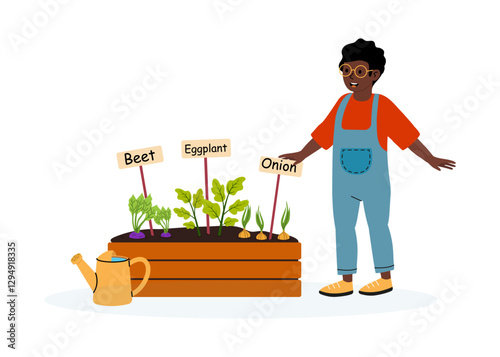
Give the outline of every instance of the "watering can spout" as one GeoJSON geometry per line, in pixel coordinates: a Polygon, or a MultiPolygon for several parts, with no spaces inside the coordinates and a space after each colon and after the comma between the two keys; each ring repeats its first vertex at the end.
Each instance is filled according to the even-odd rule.
{"type": "Polygon", "coordinates": [[[97,286],[97,284],[96,273],[88,265],[83,259],[81,254],[76,254],[71,260],[72,263],[77,265],[82,274],[93,292],[94,292],[97,286]]]}

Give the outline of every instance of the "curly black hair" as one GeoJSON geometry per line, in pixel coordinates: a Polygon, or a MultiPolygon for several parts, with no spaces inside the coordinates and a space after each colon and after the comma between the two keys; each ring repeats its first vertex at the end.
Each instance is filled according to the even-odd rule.
{"type": "MultiPolygon", "coordinates": [[[[379,70],[381,75],[384,71],[386,62],[383,49],[376,47],[375,42],[373,41],[366,41],[360,38],[353,43],[345,45],[342,50],[342,58],[339,64],[339,68],[344,62],[350,62],[360,60],[367,62],[369,65],[369,69],[375,69],[379,70]]],[[[368,73],[371,75],[371,72],[368,73]]]]}

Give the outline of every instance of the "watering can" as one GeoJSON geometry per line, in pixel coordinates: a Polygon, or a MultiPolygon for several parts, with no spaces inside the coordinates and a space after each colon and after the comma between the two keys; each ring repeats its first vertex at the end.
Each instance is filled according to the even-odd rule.
{"type": "Polygon", "coordinates": [[[110,250],[102,254],[97,258],[96,271],[94,272],[83,259],[81,254],[76,254],[71,260],[72,263],[77,265],[93,292],[93,302],[99,305],[110,306],[116,306],[129,304],[132,300],[132,297],[138,294],[145,286],[149,278],[151,270],[149,262],[145,258],[137,257],[130,260],[129,258],[117,256],[115,252],[110,250]],[[139,285],[135,290],[131,291],[131,283],[130,266],[139,262],[144,264],[146,268],[145,276],[139,285]]]}

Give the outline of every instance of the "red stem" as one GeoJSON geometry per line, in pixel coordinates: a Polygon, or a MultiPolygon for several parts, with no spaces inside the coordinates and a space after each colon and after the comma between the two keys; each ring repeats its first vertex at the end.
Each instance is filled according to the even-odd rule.
{"type": "MultiPolygon", "coordinates": [[[[142,166],[139,166],[141,175],[142,182],[145,199],[147,196],[147,194],[145,182],[143,170],[142,166]]],[[[152,224],[152,220],[149,220],[150,231],[152,238],[154,235],[153,227],[152,224]]]]}
{"type": "MultiPolygon", "coordinates": [[[[204,164],[205,182],[205,199],[208,200],[208,170],[207,165],[208,167],[207,159],[205,156],[204,160],[204,164]]],[[[207,235],[210,235],[210,225],[209,216],[207,213],[206,218],[206,223],[207,221],[206,227],[207,235]]]]}
{"type": "Polygon", "coordinates": [[[280,180],[280,176],[278,173],[277,178],[276,188],[274,201],[272,214],[271,225],[269,236],[268,240],[269,239],[272,239],[273,228],[275,215],[277,199],[278,195],[279,184],[280,180]]]}

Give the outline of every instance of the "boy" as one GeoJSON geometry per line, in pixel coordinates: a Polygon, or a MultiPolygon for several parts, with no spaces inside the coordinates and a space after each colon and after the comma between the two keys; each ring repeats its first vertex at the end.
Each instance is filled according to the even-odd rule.
{"type": "Polygon", "coordinates": [[[344,83],[348,90],[352,92],[341,97],[325,120],[315,130],[309,143],[299,152],[280,155],[281,158],[289,159],[299,163],[321,148],[328,149],[333,146],[333,206],[336,236],[338,274],[343,276],[342,280],[324,287],[318,292],[323,295],[335,297],[353,294],[352,275],[357,272],[357,245],[355,228],[360,202],[363,202],[369,229],[376,274],[380,272],[381,278],[363,287],[358,293],[366,295],[378,295],[392,291],[391,272],[394,268],[392,240],[388,226],[390,198],[390,188],[387,158],[387,138],[389,138],[403,150],[407,148],[439,171],[443,168],[452,169],[456,166],[454,161],[434,157],[418,139],[419,132],[396,106],[384,96],[372,93],[372,88],[384,71],[386,61],[382,49],[376,47],[374,42],[359,39],[355,42],[347,45],[342,50],[342,58],[339,64],[344,83]]]}

